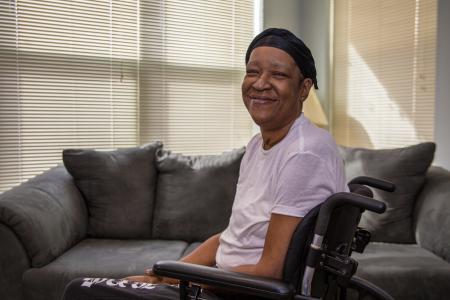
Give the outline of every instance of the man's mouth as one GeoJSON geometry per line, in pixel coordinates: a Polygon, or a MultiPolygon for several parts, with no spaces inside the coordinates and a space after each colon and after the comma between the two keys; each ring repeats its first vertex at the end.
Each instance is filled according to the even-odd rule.
{"type": "Polygon", "coordinates": [[[256,96],[249,96],[250,102],[254,104],[262,104],[260,105],[266,104],[270,104],[278,100],[275,98],[270,97],[256,96]]]}

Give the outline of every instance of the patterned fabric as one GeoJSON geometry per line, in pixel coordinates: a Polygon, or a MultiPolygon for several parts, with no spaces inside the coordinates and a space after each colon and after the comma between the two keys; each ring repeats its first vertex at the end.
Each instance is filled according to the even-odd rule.
{"type": "MultiPolygon", "coordinates": [[[[63,298],[63,300],[146,300],[155,299],[162,300],[179,299],[179,289],[177,285],[159,284],[155,284],[139,282],[133,282],[123,279],[97,278],[80,278],[72,281],[66,288],[63,298]]],[[[189,294],[188,299],[209,300],[218,300],[223,299],[206,290],[200,289],[195,289],[189,294]]]]}

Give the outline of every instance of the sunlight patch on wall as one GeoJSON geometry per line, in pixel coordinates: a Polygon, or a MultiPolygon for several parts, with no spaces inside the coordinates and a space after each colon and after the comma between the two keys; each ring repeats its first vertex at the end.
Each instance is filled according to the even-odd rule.
{"type": "Polygon", "coordinates": [[[348,96],[348,115],[361,125],[367,135],[368,139],[374,148],[386,148],[393,147],[391,135],[394,128],[402,128],[402,136],[404,140],[416,141],[418,137],[414,124],[401,111],[398,104],[392,98],[377,77],[352,45],[348,49],[349,53],[348,86],[347,92],[348,96]]]}

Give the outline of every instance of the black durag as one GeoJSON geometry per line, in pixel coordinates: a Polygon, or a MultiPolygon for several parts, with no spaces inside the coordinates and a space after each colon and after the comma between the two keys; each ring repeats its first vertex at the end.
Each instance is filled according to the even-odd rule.
{"type": "Polygon", "coordinates": [[[315,89],[318,89],[316,74],[315,62],[310,50],[301,40],[288,30],[275,28],[269,28],[257,35],[250,44],[247,50],[245,58],[245,63],[248,63],[251,53],[257,47],[265,46],[277,48],[282,50],[289,54],[294,60],[305,78],[310,78],[313,82],[315,89]]]}

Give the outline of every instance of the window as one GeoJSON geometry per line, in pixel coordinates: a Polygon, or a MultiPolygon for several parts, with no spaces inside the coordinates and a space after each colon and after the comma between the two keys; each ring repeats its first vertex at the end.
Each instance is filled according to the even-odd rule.
{"type": "Polygon", "coordinates": [[[220,152],[244,145],[250,137],[252,124],[241,103],[240,86],[244,68],[244,52],[256,29],[257,1],[197,1],[105,0],[101,1],[79,0],[70,1],[60,0],[45,1],[12,0],[0,2],[0,192],[61,162],[61,151],[66,148],[84,148],[109,149],[134,146],[155,140],[162,140],[168,149],[180,152],[202,154],[220,152]]]}
{"type": "Polygon", "coordinates": [[[252,16],[255,9],[253,1],[185,1],[181,0],[161,1],[145,1],[141,8],[141,54],[140,93],[141,97],[140,118],[141,127],[140,136],[141,141],[156,140],[163,140],[166,147],[174,151],[190,154],[212,154],[245,145],[248,141],[252,128],[252,122],[242,103],[240,88],[243,76],[245,51],[253,36],[254,24],[252,16]]]}
{"type": "Polygon", "coordinates": [[[333,132],[337,142],[343,145],[373,148],[388,148],[408,145],[422,141],[432,141],[435,94],[436,7],[436,0],[402,0],[396,1],[382,0],[372,1],[350,0],[335,0],[334,60],[334,87],[333,132]]]}
{"type": "Polygon", "coordinates": [[[85,147],[102,149],[137,145],[137,80],[137,1],[73,1],[2,1],[0,5],[2,25],[0,29],[0,66],[2,79],[0,85],[0,191],[31,177],[60,162],[62,148],[85,147]]]}

